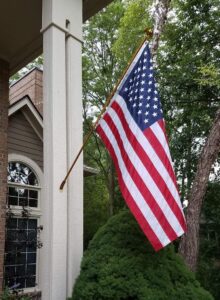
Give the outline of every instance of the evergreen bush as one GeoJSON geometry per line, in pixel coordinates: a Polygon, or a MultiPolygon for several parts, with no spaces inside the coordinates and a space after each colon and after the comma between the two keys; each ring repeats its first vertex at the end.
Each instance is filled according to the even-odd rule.
{"type": "Polygon", "coordinates": [[[210,293],[203,289],[195,278],[194,274],[190,272],[184,264],[181,258],[175,253],[172,245],[168,246],[164,249],[156,253],[148,242],[146,238],[140,230],[138,225],[130,213],[126,210],[113,217],[99,230],[90,243],[82,262],[80,275],[76,282],[73,293],[72,300],[137,300],[214,300],[210,293]]]}

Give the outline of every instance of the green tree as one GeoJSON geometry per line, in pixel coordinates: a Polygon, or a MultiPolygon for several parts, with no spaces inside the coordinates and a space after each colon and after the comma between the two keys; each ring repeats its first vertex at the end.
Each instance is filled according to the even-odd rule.
{"type": "Polygon", "coordinates": [[[157,253],[151,247],[135,220],[127,210],[126,210],[113,217],[99,230],[91,242],[82,262],[80,275],[75,285],[72,298],[74,300],[102,299],[127,300],[174,300],[178,299],[187,300],[209,300],[213,299],[211,295],[200,286],[193,273],[188,270],[180,256],[175,253],[172,245],[157,253]]]}
{"type": "Polygon", "coordinates": [[[202,210],[202,219],[200,231],[200,239],[201,243],[198,262],[197,277],[205,288],[209,289],[209,290],[216,299],[220,299],[220,267],[219,263],[220,259],[220,221],[219,217],[220,213],[220,204],[219,200],[220,196],[220,184],[217,180],[216,182],[209,183],[206,194],[204,204],[202,210]]]}
{"type": "MultiPolygon", "coordinates": [[[[120,20],[124,13],[124,6],[120,0],[114,2],[101,12],[92,17],[84,26],[83,66],[83,103],[84,125],[84,136],[91,130],[92,124],[99,114],[102,109],[107,98],[111,92],[119,76],[121,69],[112,50],[112,46],[117,38],[117,31],[120,20]]],[[[94,132],[84,151],[84,159],[86,164],[99,170],[99,174],[95,177],[86,179],[84,206],[85,216],[84,220],[85,226],[85,246],[98,228],[101,225],[124,204],[121,200],[121,196],[119,190],[112,161],[108,153],[97,135],[94,132]]]]}

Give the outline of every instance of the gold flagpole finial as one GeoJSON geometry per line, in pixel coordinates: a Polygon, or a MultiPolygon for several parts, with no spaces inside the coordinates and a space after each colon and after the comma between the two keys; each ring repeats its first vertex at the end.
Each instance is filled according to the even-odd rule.
{"type": "Polygon", "coordinates": [[[153,37],[153,30],[148,28],[146,28],[144,29],[144,33],[145,33],[147,38],[150,39],[153,37]]]}

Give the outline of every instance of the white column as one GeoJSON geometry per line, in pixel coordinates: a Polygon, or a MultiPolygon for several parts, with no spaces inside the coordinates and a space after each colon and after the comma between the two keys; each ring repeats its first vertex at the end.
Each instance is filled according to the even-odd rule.
{"type": "MultiPolygon", "coordinates": [[[[67,130],[68,134],[67,138],[68,160],[68,166],[70,166],[82,144],[82,93],[81,89],[82,85],[81,70],[82,63],[81,62],[81,43],[70,35],[66,40],[67,44],[66,52],[67,64],[67,130]]],[[[67,288],[68,296],[70,297],[72,293],[73,285],[77,276],[79,275],[81,259],[83,251],[83,156],[81,155],[70,176],[68,182],[68,248],[67,268],[68,272],[67,288]]],[[[69,23],[70,29],[75,27],[74,34],[78,39],[82,39],[82,19],[76,16],[73,20],[74,23],[69,23]]],[[[74,12],[82,11],[81,2],[77,1],[78,5],[74,12]]]]}
{"type": "Polygon", "coordinates": [[[65,175],[67,166],[66,135],[66,93],[65,70],[65,34],[58,29],[52,26],[45,31],[43,39],[44,45],[44,139],[44,184],[42,201],[43,225],[44,227],[42,236],[43,242],[40,259],[40,288],[42,291],[42,300],[62,300],[66,299],[66,263],[67,259],[66,255],[67,249],[67,190],[60,192],[59,187],[65,175]]]}
{"type": "Polygon", "coordinates": [[[44,50],[44,176],[44,184],[42,204],[43,220],[43,246],[41,250],[40,279],[39,287],[42,291],[42,300],[66,300],[67,296],[71,296],[74,281],[79,272],[79,268],[82,255],[83,235],[83,178],[82,156],[63,191],[58,189],[67,171],[68,166],[72,160],[75,152],[80,148],[82,141],[81,66],[81,45],[80,40],[82,36],[82,0],[43,0],[43,19],[42,26],[44,50]]]}

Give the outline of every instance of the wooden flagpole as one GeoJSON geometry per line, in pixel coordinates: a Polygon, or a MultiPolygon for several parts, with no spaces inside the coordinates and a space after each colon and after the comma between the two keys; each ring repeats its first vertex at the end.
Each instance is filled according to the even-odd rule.
{"type": "Polygon", "coordinates": [[[64,190],[63,189],[68,178],[72,170],[76,163],[84,148],[87,144],[92,134],[101,118],[108,106],[110,102],[118,88],[118,87],[126,74],[134,59],[139,51],[143,45],[148,39],[152,37],[152,35],[153,35],[151,30],[146,29],[146,30],[143,31],[146,33],[146,36],[140,45],[136,50],[132,56],[128,64],[128,65],[122,74],[115,87],[111,93],[108,97],[96,121],[93,125],[90,131],[85,138],[81,147],[73,162],[68,171],[65,177],[60,186],[60,190],[64,190]]]}

